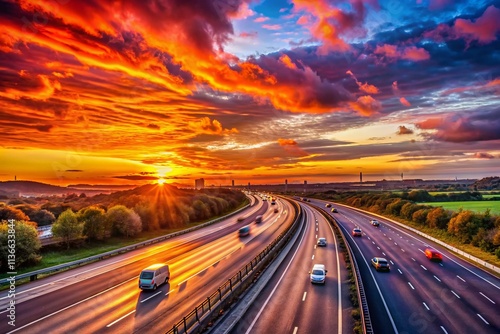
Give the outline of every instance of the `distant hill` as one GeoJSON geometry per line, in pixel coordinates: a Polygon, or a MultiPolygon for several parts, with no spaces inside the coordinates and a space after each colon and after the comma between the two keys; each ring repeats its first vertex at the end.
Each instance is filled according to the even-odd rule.
{"type": "Polygon", "coordinates": [[[61,195],[71,193],[81,193],[82,191],[78,189],[66,187],[62,187],[38,182],[32,181],[4,181],[0,183],[0,191],[5,192],[11,194],[16,194],[19,196],[29,196],[52,195],[61,195]]]}
{"type": "Polygon", "coordinates": [[[500,177],[487,177],[480,180],[478,180],[471,186],[475,188],[473,189],[482,190],[500,190],[500,177]]]}

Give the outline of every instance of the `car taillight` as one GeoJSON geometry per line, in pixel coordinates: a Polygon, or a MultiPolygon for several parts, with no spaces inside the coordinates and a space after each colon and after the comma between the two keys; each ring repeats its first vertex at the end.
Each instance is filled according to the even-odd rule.
{"type": "Polygon", "coordinates": [[[154,279],[151,281],[152,286],[153,285],[155,284],[154,279]]]}

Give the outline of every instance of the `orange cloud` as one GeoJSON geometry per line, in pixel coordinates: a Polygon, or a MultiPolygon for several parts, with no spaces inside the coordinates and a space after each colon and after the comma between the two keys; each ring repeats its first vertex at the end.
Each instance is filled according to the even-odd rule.
{"type": "Polygon", "coordinates": [[[402,97],[399,99],[401,104],[405,106],[410,107],[411,105],[411,103],[404,97],[402,97]]]}
{"type": "Polygon", "coordinates": [[[383,44],[385,45],[380,45],[376,47],[374,53],[381,56],[384,56],[391,59],[402,59],[416,61],[420,61],[430,59],[430,54],[426,50],[422,48],[418,48],[414,46],[399,48],[397,46],[388,44],[383,44]]]}
{"type": "Polygon", "coordinates": [[[358,98],[356,102],[351,102],[350,105],[351,108],[359,113],[364,116],[370,116],[378,112],[381,108],[381,103],[373,98],[373,97],[366,95],[367,96],[362,96],[358,98]]]}
{"type": "Polygon", "coordinates": [[[291,139],[280,139],[282,138],[278,139],[278,142],[280,146],[298,145],[298,144],[295,140],[291,139]]]}
{"type": "Polygon", "coordinates": [[[356,77],[353,73],[353,72],[349,70],[345,73],[348,74],[356,81],[356,83],[361,91],[367,94],[378,94],[379,92],[378,88],[376,86],[365,83],[364,84],[358,81],[356,77]]]}
{"type": "Polygon", "coordinates": [[[298,146],[298,144],[295,140],[291,139],[283,139],[279,138],[278,141],[279,145],[284,148],[286,152],[288,152],[291,156],[300,157],[306,156],[309,154],[306,152],[298,146]]]}
{"type": "Polygon", "coordinates": [[[474,158],[481,159],[493,159],[496,158],[492,155],[488,153],[484,152],[478,152],[474,154],[474,158]]]}
{"type": "Polygon", "coordinates": [[[366,35],[366,31],[362,26],[365,16],[365,6],[363,1],[356,1],[351,3],[352,11],[348,12],[331,5],[328,0],[308,1],[310,0],[293,0],[295,13],[303,11],[311,14],[316,18],[315,22],[302,16],[297,23],[308,27],[314,37],[323,42],[323,44],[318,51],[321,55],[329,51],[348,51],[352,47],[343,39],[346,37],[362,37],[366,35]]]}
{"type": "Polygon", "coordinates": [[[286,66],[291,69],[297,69],[297,67],[292,61],[288,55],[284,54],[279,58],[282,63],[286,66]]]}
{"type": "Polygon", "coordinates": [[[463,36],[467,39],[473,40],[477,40],[482,43],[488,43],[496,40],[496,35],[500,30],[500,10],[492,5],[491,4],[485,11],[481,17],[477,18],[475,22],[465,19],[457,19],[453,27],[455,32],[461,36],[463,36]]]}
{"type": "Polygon", "coordinates": [[[228,129],[224,129],[221,123],[217,120],[211,121],[209,117],[205,117],[195,121],[190,121],[187,126],[196,133],[199,134],[223,135],[226,135],[239,132],[236,128],[228,129]]]}
{"type": "Polygon", "coordinates": [[[427,130],[436,129],[442,125],[443,123],[443,119],[439,118],[432,118],[416,123],[416,126],[421,129],[427,130]]]}
{"type": "MultiPolygon", "coordinates": [[[[4,92],[0,92],[0,96],[2,96],[11,99],[18,100],[22,98],[28,98],[38,100],[46,100],[54,95],[55,91],[60,91],[62,88],[60,83],[56,80],[51,80],[45,75],[36,75],[38,82],[37,84],[34,80],[28,78],[36,87],[30,90],[22,90],[7,88],[4,92]]],[[[26,77],[25,73],[22,73],[21,77],[26,77]]]]}

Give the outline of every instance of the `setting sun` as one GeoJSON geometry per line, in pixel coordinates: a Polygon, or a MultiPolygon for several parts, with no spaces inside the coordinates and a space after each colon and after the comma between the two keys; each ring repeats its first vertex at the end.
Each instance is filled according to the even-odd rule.
{"type": "Polygon", "coordinates": [[[159,178],[157,182],[160,186],[161,185],[165,184],[166,180],[162,178],[159,178]]]}

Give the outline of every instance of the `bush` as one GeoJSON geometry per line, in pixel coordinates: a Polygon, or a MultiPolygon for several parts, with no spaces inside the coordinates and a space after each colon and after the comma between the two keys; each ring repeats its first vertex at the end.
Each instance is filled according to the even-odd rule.
{"type": "MultiPolygon", "coordinates": [[[[15,255],[15,267],[18,268],[24,265],[32,265],[38,263],[41,259],[39,252],[41,245],[35,223],[24,221],[15,221],[15,255]]],[[[0,268],[4,271],[14,271],[10,268],[8,268],[8,257],[9,253],[8,242],[8,235],[9,227],[7,221],[2,221],[0,224],[0,268]]]]}

